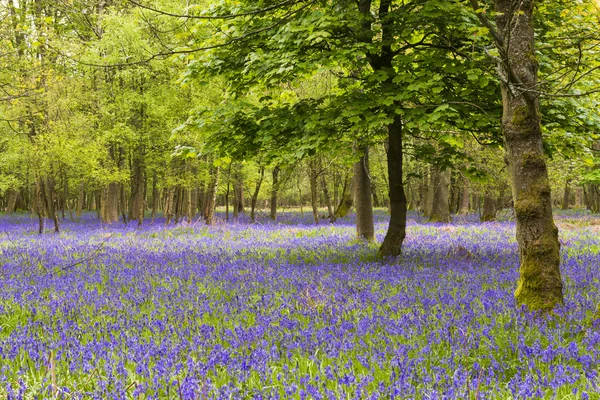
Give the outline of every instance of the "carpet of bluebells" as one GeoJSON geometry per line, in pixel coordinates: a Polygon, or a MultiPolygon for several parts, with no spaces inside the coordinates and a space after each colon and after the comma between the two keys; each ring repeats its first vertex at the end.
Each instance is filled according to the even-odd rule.
{"type": "MultiPolygon", "coordinates": [[[[573,214],[559,216],[566,302],[552,314],[542,317],[516,307],[513,297],[517,276],[517,252],[512,221],[478,224],[475,217],[457,217],[451,225],[428,224],[411,214],[404,254],[399,259],[383,263],[375,259],[376,246],[356,241],[352,219],[315,226],[297,213],[286,213],[277,222],[197,224],[164,225],[164,221],[148,222],[140,229],[122,224],[102,225],[90,214],[78,222],[64,221],[61,234],[36,235],[36,219],[26,215],[0,216],[0,398],[14,399],[540,399],[600,399],[600,324],[593,321],[600,283],[600,228],[590,216],[573,214]]],[[[376,234],[381,242],[387,225],[384,212],[377,213],[376,234]]]]}

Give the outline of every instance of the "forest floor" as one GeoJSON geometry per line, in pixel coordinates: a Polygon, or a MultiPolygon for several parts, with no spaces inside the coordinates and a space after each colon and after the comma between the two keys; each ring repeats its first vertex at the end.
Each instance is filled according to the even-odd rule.
{"type": "MultiPolygon", "coordinates": [[[[295,212],[282,215],[277,223],[218,223],[210,228],[198,223],[166,227],[160,220],[137,229],[135,224],[102,225],[90,214],[79,222],[64,222],[61,234],[36,235],[36,219],[25,215],[0,217],[0,398],[133,399],[289,398],[294,399],[493,399],[600,399],[600,324],[592,321],[600,285],[600,223],[576,211],[557,215],[562,247],[565,304],[543,318],[516,307],[513,296],[518,274],[517,247],[514,238],[514,222],[477,223],[477,216],[457,217],[451,225],[429,224],[411,213],[403,257],[383,264],[374,258],[377,246],[356,241],[352,218],[315,225],[295,212]]],[[[381,241],[388,223],[383,211],[376,214],[376,238],[381,241]]]]}

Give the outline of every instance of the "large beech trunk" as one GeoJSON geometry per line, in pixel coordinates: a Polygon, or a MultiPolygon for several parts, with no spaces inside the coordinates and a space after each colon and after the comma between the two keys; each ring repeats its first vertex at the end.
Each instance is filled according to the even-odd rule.
{"type": "Polygon", "coordinates": [[[431,211],[428,219],[433,222],[439,222],[448,223],[451,219],[450,215],[449,200],[450,170],[446,169],[441,171],[439,169],[435,168],[433,176],[433,191],[431,211]]]}
{"type": "Polygon", "coordinates": [[[364,148],[359,150],[361,154],[360,160],[355,163],[353,168],[354,174],[354,200],[356,211],[356,226],[357,238],[372,242],[374,239],[374,230],[373,211],[371,185],[371,181],[369,173],[369,165],[368,148],[364,148]]]}
{"type": "Polygon", "coordinates": [[[546,163],[543,153],[541,124],[538,97],[528,90],[537,90],[538,61],[536,59],[534,44],[534,34],[532,16],[535,3],[531,0],[495,0],[497,14],[496,21],[500,38],[497,42],[507,61],[500,64],[499,69],[503,82],[501,86],[503,105],[502,126],[507,160],[509,168],[516,219],[516,234],[520,255],[520,276],[515,294],[517,303],[522,304],[533,310],[548,310],[563,301],[562,284],[560,272],[560,244],[558,240],[558,230],[553,222],[551,194],[546,163]]]}
{"type": "Polygon", "coordinates": [[[261,166],[259,174],[259,179],[256,184],[254,192],[251,199],[251,211],[250,218],[252,224],[256,221],[256,206],[261,185],[264,178],[264,172],[265,168],[261,166]]]}
{"type": "Polygon", "coordinates": [[[403,154],[402,131],[402,121],[400,116],[396,115],[393,121],[388,127],[388,141],[387,160],[389,180],[390,218],[388,230],[378,253],[380,257],[398,256],[401,252],[402,244],[406,235],[406,223],[407,205],[403,182],[403,154]]]}
{"type": "Polygon", "coordinates": [[[279,180],[280,166],[278,165],[273,168],[272,174],[272,185],[270,203],[270,220],[276,220],[277,216],[277,205],[279,186],[279,180]]]}

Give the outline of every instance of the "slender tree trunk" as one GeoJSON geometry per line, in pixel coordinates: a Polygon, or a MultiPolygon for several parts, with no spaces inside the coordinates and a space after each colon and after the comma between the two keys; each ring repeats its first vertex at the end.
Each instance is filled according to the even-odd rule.
{"type": "Polygon", "coordinates": [[[38,221],[39,225],[38,231],[39,235],[44,233],[44,210],[45,208],[43,204],[43,194],[44,190],[42,178],[38,178],[36,181],[36,195],[35,193],[36,201],[36,209],[38,217],[38,221]]]}
{"type": "Polygon", "coordinates": [[[328,219],[331,219],[333,216],[333,207],[331,202],[331,198],[329,194],[328,186],[325,178],[325,174],[321,174],[321,184],[323,189],[323,193],[327,208],[328,212],[328,219]]]}
{"type": "Polygon", "coordinates": [[[311,198],[311,204],[313,216],[315,224],[318,224],[319,220],[318,209],[318,176],[317,165],[315,160],[311,160],[309,163],[309,171],[311,198]]]}
{"type": "Polygon", "coordinates": [[[193,187],[190,191],[190,197],[188,209],[188,219],[191,223],[195,219],[196,213],[196,207],[198,200],[198,189],[197,187],[193,187]]]}
{"type": "Polygon", "coordinates": [[[348,173],[345,178],[343,186],[341,195],[341,199],[334,214],[334,218],[330,221],[334,223],[337,218],[341,218],[346,217],[351,210],[354,204],[353,187],[353,181],[354,179],[352,174],[348,173]]]}
{"type": "Polygon", "coordinates": [[[562,205],[561,209],[565,210],[569,209],[570,199],[571,195],[570,186],[570,179],[566,179],[563,197],[562,205]]]}
{"type": "Polygon", "coordinates": [[[402,121],[400,115],[395,115],[393,121],[388,127],[388,147],[387,158],[389,181],[390,219],[388,230],[382,244],[379,249],[378,254],[381,257],[398,256],[401,252],[402,245],[406,235],[406,222],[407,206],[403,183],[403,155],[402,132],[402,121]]]}
{"type": "Polygon", "coordinates": [[[84,183],[85,182],[81,181],[78,186],[78,194],[77,203],[76,214],[77,218],[81,218],[83,210],[84,203],[85,197],[85,188],[84,183]]]}
{"type": "Polygon", "coordinates": [[[234,217],[236,220],[239,213],[245,213],[245,205],[244,186],[243,177],[241,169],[241,165],[238,165],[236,169],[234,175],[235,175],[234,186],[235,202],[234,209],[235,207],[234,213],[234,217]]]}
{"type": "Polygon", "coordinates": [[[463,183],[461,199],[459,210],[459,214],[467,214],[469,213],[470,201],[469,203],[470,197],[470,185],[468,179],[464,178],[463,183]]]}
{"type": "Polygon", "coordinates": [[[430,218],[432,214],[434,205],[434,201],[436,188],[436,176],[437,172],[433,164],[429,169],[429,173],[427,189],[425,199],[425,208],[424,217],[430,218]]]}
{"type": "Polygon", "coordinates": [[[215,166],[211,174],[211,178],[207,192],[206,206],[205,213],[205,221],[207,225],[212,225],[214,221],[214,215],[218,184],[220,168],[215,166]]]}
{"type": "Polygon", "coordinates": [[[122,220],[124,224],[127,224],[127,202],[125,190],[125,185],[126,184],[122,183],[119,186],[119,190],[120,208],[121,212],[122,220]]]}
{"type": "Polygon", "coordinates": [[[357,238],[370,242],[374,241],[374,228],[373,211],[371,187],[371,182],[369,172],[369,153],[368,148],[360,149],[361,157],[354,165],[354,202],[356,210],[356,226],[357,238]]]}
{"type": "Polygon", "coordinates": [[[42,185],[42,193],[43,199],[45,204],[48,217],[52,219],[54,224],[54,232],[57,233],[60,231],[58,217],[56,210],[56,206],[55,199],[56,201],[55,186],[53,178],[48,178],[44,183],[44,178],[41,179],[42,185]]]}
{"type": "Polygon", "coordinates": [[[431,214],[430,215],[429,220],[433,222],[440,222],[447,223],[451,221],[449,205],[449,186],[450,170],[448,169],[441,171],[436,168],[433,175],[433,194],[431,214]]]}
{"type": "Polygon", "coordinates": [[[515,294],[517,304],[522,304],[533,310],[548,310],[563,301],[562,284],[560,270],[560,244],[558,240],[558,230],[554,224],[552,212],[551,193],[546,163],[543,153],[541,124],[538,97],[526,90],[538,88],[537,81],[538,63],[535,52],[533,22],[534,2],[530,0],[519,1],[511,0],[495,0],[497,15],[496,22],[502,42],[498,43],[501,53],[505,53],[507,61],[498,66],[503,80],[509,79],[510,85],[502,82],[501,87],[503,106],[502,127],[510,174],[516,221],[516,236],[520,254],[520,277],[515,294]]]}
{"type": "Polygon", "coordinates": [[[256,220],[255,210],[261,185],[264,177],[264,172],[265,168],[261,166],[260,170],[259,175],[259,180],[257,181],[255,189],[251,199],[251,216],[250,214],[251,223],[254,223],[256,220]]]}
{"type": "Polygon", "coordinates": [[[272,186],[270,204],[270,219],[274,221],[277,219],[277,204],[279,188],[279,182],[280,166],[276,165],[273,169],[272,174],[272,186]]]}
{"type": "Polygon", "coordinates": [[[225,205],[226,217],[226,221],[229,222],[229,202],[230,188],[231,186],[229,181],[228,180],[225,196],[225,205]]]}
{"type": "Polygon", "coordinates": [[[156,174],[157,173],[153,174],[152,183],[152,204],[151,219],[152,223],[154,223],[160,199],[160,196],[159,191],[157,185],[157,178],[156,174]]]}

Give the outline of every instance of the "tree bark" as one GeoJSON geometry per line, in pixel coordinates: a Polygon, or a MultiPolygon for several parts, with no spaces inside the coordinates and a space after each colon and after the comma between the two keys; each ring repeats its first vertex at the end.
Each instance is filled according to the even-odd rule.
{"type": "Polygon", "coordinates": [[[312,209],[313,217],[315,224],[318,224],[319,220],[318,209],[318,177],[317,164],[315,160],[309,160],[309,171],[311,199],[311,205],[312,209]]]}
{"type": "Polygon", "coordinates": [[[119,185],[115,182],[110,182],[103,192],[103,199],[102,203],[103,207],[102,214],[102,218],[104,223],[110,223],[118,221],[118,194],[119,185]]]}
{"type": "Polygon", "coordinates": [[[325,178],[325,174],[321,174],[321,184],[323,189],[323,193],[328,212],[328,219],[331,219],[333,216],[333,209],[327,183],[325,178]]]}
{"type": "Polygon", "coordinates": [[[470,209],[470,187],[469,180],[465,178],[464,177],[460,204],[459,209],[459,214],[468,214],[470,209]]]}
{"type": "Polygon", "coordinates": [[[335,210],[334,217],[331,222],[335,222],[336,219],[346,217],[351,210],[354,204],[353,187],[353,178],[352,174],[348,173],[345,178],[342,190],[340,202],[335,210]]]}
{"type": "Polygon", "coordinates": [[[254,192],[251,199],[251,211],[250,218],[252,224],[256,221],[256,216],[255,211],[259,193],[262,182],[264,178],[264,172],[265,168],[261,166],[259,173],[259,179],[256,184],[254,192]]]}
{"type": "Polygon", "coordinates": [[[520,276],[515,294],[516,302],[526,306],[531,310],[549,310],[563,301],[562,284],[560,270],[560,244],[558,240],[558,230],[553,221],[550,187],[546,163],[543,153],[541,124],[538,97],[528,90],[537,90],[538,63],[535,53],[533,22],[534,1],[530,0],[495,0],[497,15],[496,22],[500,39],[496,41],[501,54],[505,54],[505,62],[500,63],[499,68],[503,106],[502,125],[507,160],[509,168],[516,219],[516,236],[520,254],[520,276]]]}
{"type": "Polygon", "coordinates": [[[241,165],[238,165],[234,174],[235,175],[234,186],[235,203],[234,206],[234,217],[236,220],[239,213],[245,213],[245,207],[244,188],[243,175],[241,169],[241,165]]]}
{"type": "Polygon", "coordinates": [[[159,196],[159,191],[157,185],[157,178],[156,174],[154,174],[152,180],[152,204],[151,219],[152,223],[154,223],[160,199],[159,196]]]}
{"type": "Polygon", "coordinates": [[[78,196],[77,201],[76,216],[77,218],[81,218],[83,210],[84,203],[85,197],[85,188],[84,183],[85,182],[81,181],[78,186],[78,196]]]}
{"type": "Polygon", "coordinates": [[[270,219],[274,221],[277,219],[277,204],[279,188],[279,182],[280,166],[278,165],[273,168],[272,174],[272,186],[270,204],[270,219]]]}
{"type": "Polygon", "coordinates": [[[570,179],[566,179],[563,197],[562,205],[561,209],[565,210],[569,209],[570,199],[571,195],[570,186],[570,179]]]}
{"type": "Polygon", "coordinates": [[[393,121],[388,127],[388,143],[387,160],[389,180],[390,218],[387,232],[383,242],[378,251],[378,256],[383,257],[397,256],[401,254],[402,245],[406,235],[406,223],[407,205],[403,182],[403,154],[402,131],[402,121],[400,115],[395,115],[393,121]]]}
{"type": "Polygon", "coordinates": [[[16,210],[16,206],[19,193],[18,191],[11,189],[7,191],[7,200],[6,213],[12,213],[16,210]]]}
{"type": "Polygon", "coordinates": [[[484,196],[483,209],[480,219],[481,222],[485,222],[494,221],[496,218],[496,203],[491,193],[486,191],[484,196]]]}
{"type": "Polygon", "coordinates": [[[449,203],[449,186],[450,170],[448,169],[441,171],[435,167],[433,177],[433,192],[431,213],[429,217],[429,221],[434,222],[440,222],[447,223],[451,221],[449,203]]]}
{"type": "Polygon", "coordinates": [[[360,160],[355,163],[353,168],[354,176],[354,202],[356,210],[356,230],[358,239],[363,239],[369,242],[374,241],[374,228],[373,211],[371,187],[371,181],[369,173],[369,159],[368,148],[359,149],[361,156],[360,160]]]}
{"type": "Polygon", "coordinates": [[[211,178],[207,192],[205,214],[205,221],[207,225],[212,225],[214,222],[214,215],[218,184],[220,168],[215,166],[211,174],[211,178]]]}

